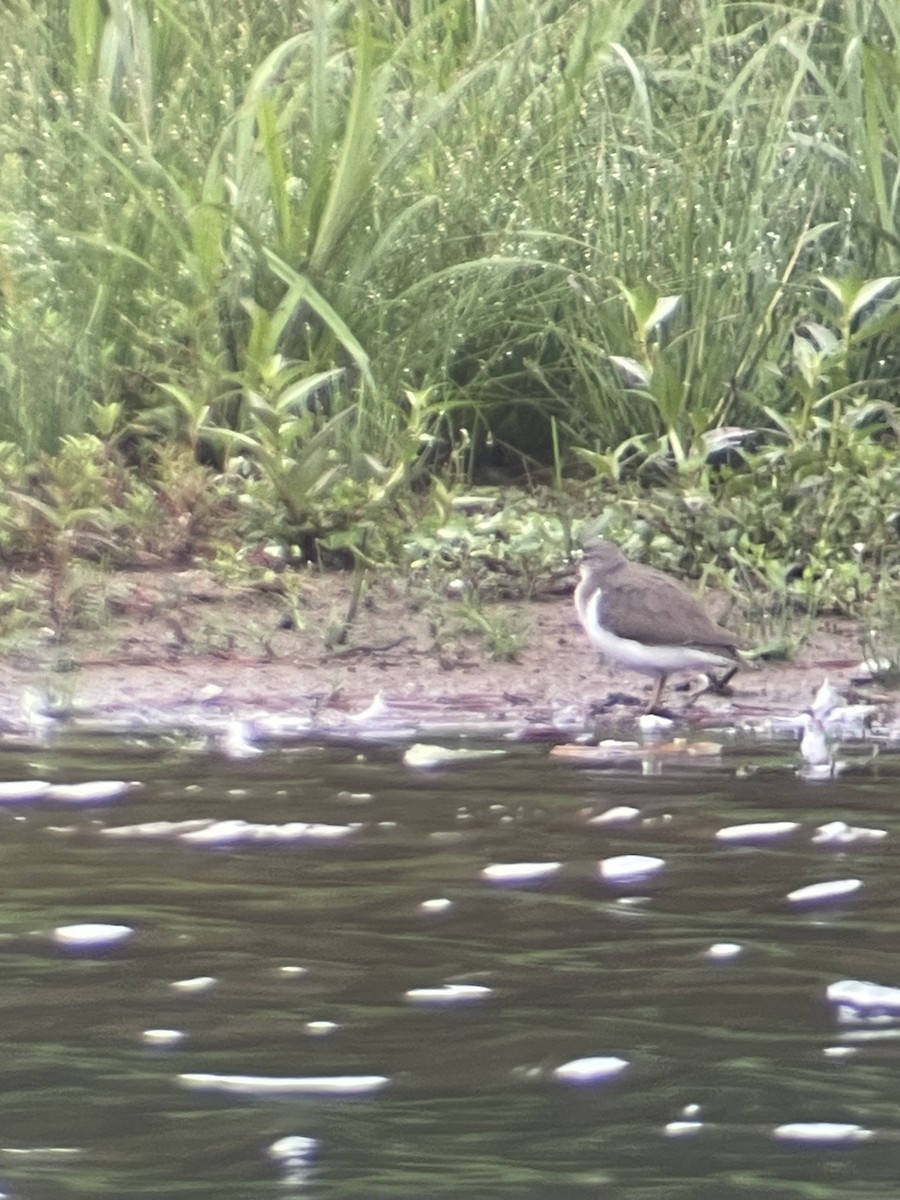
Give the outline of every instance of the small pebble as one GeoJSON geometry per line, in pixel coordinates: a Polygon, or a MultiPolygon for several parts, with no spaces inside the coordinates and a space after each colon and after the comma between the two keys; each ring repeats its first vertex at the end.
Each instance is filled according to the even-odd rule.
{"type": "Polygon", "coordinates": [[[649,733],[668,732],[674,725],[674,721],[670,718],[645,713],[639,717],[637,723],[642,732],[649,733]]]}

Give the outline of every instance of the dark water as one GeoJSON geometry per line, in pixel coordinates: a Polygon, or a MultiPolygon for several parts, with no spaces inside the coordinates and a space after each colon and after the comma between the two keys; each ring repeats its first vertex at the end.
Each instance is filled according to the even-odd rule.
{"type": "Polygon", "coordinates": [[[847,1020],[826,998],[827,985],[850,978],[900,987],[898,756],[861,749],[842,780],[812,783],[796,778],[792,746],[730,747],[716,767],[586,769],[550,757],[547,746],[504,746],[506,757],[425,773],[402,765],[403,745],[292,745],[237,763],[160,736],[149,738],[75,738],[47,750],[4,750],[0,779],[138,779],[144,786],[101,808],[50,801],[2,805],[2,1057],[0,1061],[0,1193],[26,1200],[80,1197],[478,1198],[614,1197],[618,1200],[727,1200],[740,1197],[896,1198],[900,1173],[900,1018],[847,1020]],[[103,828],[202,818],[354,825],[345,837],[211,846],[183,841],[167,826],[110,837],[103,828]],[[383,1089],[360,1095],[272,1095],[254,1078],[291,1079],[386,1076],[383,1089]],[[125,924],[135,932],[119,946],[79,953],[54,943],[54,928],[83,921],[125,924]],[[597,861],[620,854],[657,855],[665,864],[647,879],[619,885],[598,878],[597,861]],[[723,825],[793,820],[800,828],[769,844],[724,844],[714,836],[723,825]],[[488,864],[551,861],[563,867],[545,881],[499,886],[480,877],[488,864]],[[629,1064],[611,1077],[578,1087],[553,1076],[562,1063],[611,1055],[629,1064]],[[776,1128],[796,1122],[838,1122],[862,1127],[864,1140],[779,1140],[776,1128]],[[844,900],[803,907],[784,898],[802,885],[848,877],[864,885],[844,900]],[[887,831],[886,838],[839,847],[811,842],[817,826],[837,820],[887,831]],[[406,992],[448,983],[476,984],[491,990],[445,1004],[416,1003],[406,992]],[[641,810],[631,823],[588,825],[588,818],[618,804],[641,810]],[[148,1046],[144,1032],[179,1030],[180,1043],[148,1046]],[[742,953],[719,961],[706,954],[715,943],[738,943],[742,953]],[[207,976],[215,982],[201,991],[177,990],[172,983],[207,976]],[[242,1077],[251,1094],[224,1091],[222,1077],[242,1077]]]}

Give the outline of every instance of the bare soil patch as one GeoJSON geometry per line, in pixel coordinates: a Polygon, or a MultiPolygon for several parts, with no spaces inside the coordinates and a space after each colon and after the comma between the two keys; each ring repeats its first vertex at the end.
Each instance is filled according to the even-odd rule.
{"type": "MultiPolygon", "coordinates": [[[[35,687],[95,716],[133,711],[178,722],[200,709],[241,717],[261,712],[310,715],[323,721],[364,710],[378,694],[399,711],[446,711],[449,717],[477,721],[515,719],[535,723],[559,721],[560,714],[589,723],[599,710],[610,722],[633,719],[647,700],[649,681],[602,663],[587,644],[566,591],[539,599],[486,605],[482,613],[525,635],[523,647],[514,662],[491,660],[482,634],[468,627],[453,600],[431,597],[426,607],[402,577],[373,578],[344,645],[329,645],[329,633],[340,627],[350,600],[352,579],[346,574],[311,574],[305,577],[293,601],[246,586],[227,586],[204,569],[187,571],[119,573],[85,582],[79,609],[95,613],[94,621],[73,622],[60,642],[48,630],[23,636],[0,664],[0,716],[9,730],[21,720],[24,694],[35,687]],[[288,612],[297,614],[292,627],[285,627],[288,612]]],[[[794,662],[743,668],[734,680],[732,698],[705,696],[689,705],[698,681],[688,681],[686,691],[670,685],[665,698],[671,712],[691,724],[724,719],[736,724],[766,714],[793,714],[805,708],[826,676],[845,693],[857,695],[861,649],[854,622],[829,618],[819,622],[794,662]]],[[[864,686],[865,698],[892,707],[894,696],[871,684],[864,686]]]]}

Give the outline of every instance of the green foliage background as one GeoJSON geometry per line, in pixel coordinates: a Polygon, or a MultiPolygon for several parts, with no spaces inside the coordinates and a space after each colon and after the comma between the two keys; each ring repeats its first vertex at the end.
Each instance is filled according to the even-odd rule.
{"type": "Polygon", "coordinates": [[[67,531],[84,524],[84,507],[59,495],[59,460],[106,461],[138,510],[156,488],[178,509],[172,455],[196,484],[188,459],[209,469],[208,497],[237,499],[244,536],[363,543],[388,507],[407,502],[417,482],[439,474],[452,485],[493,470],[566,489],[580,480],[613,529],[630,531],[654,557],[686,544],[678,565],[695,570],[704,548],[724,569],[770,578],[773,562],[820,572],[837,545],[864,542],[873,560],[895,562],[900,164],[900,12],[893,0],[777,4],[654,0],[360,0],[356,2],[113,0],[3,0],[0,22],[0,436],[10,496],[0,518],[7,546],[22,552],[35,507],[15,502],[25,475],[67,531]],[[734,423],[759,431],[722,470],[710,468],[708,433],[734,423]],[[649,520],[634,534],[637,509],[649,520]]]}

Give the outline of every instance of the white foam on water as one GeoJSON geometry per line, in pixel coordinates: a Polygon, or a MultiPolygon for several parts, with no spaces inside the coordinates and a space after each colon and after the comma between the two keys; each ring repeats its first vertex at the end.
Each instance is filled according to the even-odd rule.
{"type": "Polygon", "coordinates": [[[838,899],[856,892],[863,886],[862,880],[856,879],[844,879],[823,882],[802,887],[788,893],[786,898],[793,903],[813,903],[838,899]]]}
{"type": "Polygon", "coordinates": [[[382,1075],[285,1077],[196,1073],[183,1073],[178,1076],[178,1081],[189,1090],[205,1090],[247,1095],[330,1095],[347,1096],[368,1094],[381,1090],[390,1082],[390,1078],[382,1075]]]}
{"type": "Polygon", "coordinates": [[[363,724],[383,720],[388,717],[394,717],[391,709],[382,692],[378,691],[369,705],[363,710],[357,713],[348,715],[348,720],[357,723],[363,724]]]}
{"type": "Polygon", "coordinates": [[[736,842],[773,839],[790,833],[799,828],[799,823],[792,821],[774,821],[770,822],[754,822],[720,828],[716,833],[717,840],[732,842],[736,842]]]}
{"type": "Polygon", "coordinates": [[[157,1028],[142,1031],[141,1039],[145,1044],[156,1047],[170,1047],[178,1044],[185,1039],[187,1035],[184,1031],[172,1029],[157,1028]]]}
{"type": "Polygon", "coordinates": [[[359,823],[335,824],[316,822],[312,823],[296,821],[277,824],[250,822],[240,818],[217,820],[207,818],[181,821],[156,821],[132,825],[107,827],[100,831],[104,836],[123,838],[166,838],[182,841],[192,845],[217,847],[237,843],[251,843],[340,840],[356,832],[362,827],[359,823]]]}
{"type": "Polygon", "coordinates": [[[461,984],[445,984],[436,986],[409,989],[404,994],[404,998],[412,1003],[427,1004],[444,1004],[467,1003],[482,1000],[491,995],[492,989],[484,985],[461,984]]]}
{"type": "Polygon", "coordinates": [[[827,999],[833,1003],[848,1005],[857,1010],[881,1010],[900,1011],[900,988],[859,980],[840,980],[828,986],[826,993],[827,999]]]}
{"type": "Polygon", "coordinates": [[[620,855],[601,860],[598,865],[599,873],[603,879],[613,882],[625,882],[644,878],[657,872],[665,865],[665,860],[654,856],[636,855],[620,855]]]}
{"type": "Polygon", "coordinates": [[[868,1140],[874,1136],[873,1131],[855,1124],[820,1122],[799,1122],[778,1126],[773,1131],[773,1136],[778,1140],[801,1141],[814,1144],[827,1143],[856,1143],[868,1140]]]}
{"type": "Polygon", "coordinates": [[[640,809],[630,806],[616,806],[590,818],[586,823],[592,825],[612,823],[627,823],[640,816],[640,809]]]}
{"type": "Polygon", "coordinates": [[[566,1062],[553,1070],[553,1077],[564,1082],[585,1083],[601,1082],[615,1077],[630,1065],[628,1061],[615,1056],[592,1056],[566,1062]]]}
{"type": "Polygon", "coordinates": [[[236,720],[232,720],[227,725],[218,742],[219,749],[228,758],[235,760],[247,759],[259,756],[263,753],[262,749],[255,745],[252,740],[255,735],[255,730],[251,722],[236,720]]]}
{"type": "Polygon", "coordinates": [[[838,845],[845,845],[860,841],[879,841],[887,837],[887,830],[865,827],[857,827],[849,826],[845,822],[836,820],[818,827],[811,840],[815,844],[838,845]]]}
{"type": "Polygon", "coordinates": [[[269,1157],[286,1165],[295,1166],[309,1161],[317,1152],[319,1144],[315,1138],[296,1135],[289,1135],[279,1139],[270,1146],[267,1152],[269,1157]]]}
{"type": "Polygon", "coordinates": [[[728,960],[739,956],[743,951],[743,947],[737,943],[722,942],[713,944],[704,952],[704,956],[713,960],[728,960]]]}
{"type": "Polygon", "coordinates": [[[547,877],[559,871],[563,865],[559,862],[546,862],[544,863],[518,863],[492,864],[482,869],[480,876],[487,881],[504,883],[513,882],[526,882],[547,877]]]}
{"type": "Polygon", "coordinates": [[[201,993],[209,990],[217,985],[219,981],[216,977],[208,976],[201,976],[171,982],[169,986],[173,990],[189,994],[201,993]]]}
{"type": "Polygon", "coordinates": [[[678,1137],[691,1136],[698,1133],[703,1129],[704,1125],[703,1121],[689,1120],[679,1120],[670,1122],[664,1126],[663,1133],[669,1137],[678,1137]]]}
{"type": "Polygon", "coordinates": [[[119,780],[96,780],[73,784],[53,784],[46,794],[48,799],[69,803],[80,804],[103,803],[118,799],[127,792],[141,785],[119,780]]]}
{"type": "Polygon", "coordinates": [[[118,924],[96,923],[81,923],[56,927],[53,931],[53,939],[60,945],[71,948],[84,948],[110,946],[123,942],[132,936],[135,931],[132,927],[118,924]]]}
{"type": "Polygon", "coordinates": [[[51,792],[52,786],[49,782],[38,780],[6,781],[0,782],[0,804],[32,801],[43,798],[51,792]]]}
{"type": "Polygon", "coordinates": [[[211,818],[197,818],[180,821],[159,820],[128,825],[103,827],[100,832],[103,836],[118,838],[161,838],[178,836],[182,833],[207,827],[214,823],[211,818]]]}
{"type": "Polygon", "coordinates": [[[403,761],[406,766],[421,769],[429,769],[457,763],[506,756],[506,750],[485,748],[479,749],[462,747],[458,748],[450,748],[439,745],[420,743],[416,743],[407,749],[403,756],[403,761]]]}

